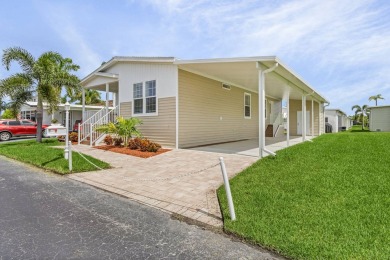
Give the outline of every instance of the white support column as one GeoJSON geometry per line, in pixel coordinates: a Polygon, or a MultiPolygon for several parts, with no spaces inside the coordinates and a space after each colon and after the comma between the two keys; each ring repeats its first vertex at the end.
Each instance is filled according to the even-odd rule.
{"type": "Polygon", "coordinates": [[[311,99],[311,136],[314,137],[314,101],[312,96],[311,99]]]}
{"type": "Polygon", "coordinates": [[[302,141],[306,141],[306,126],[307,128],[306,123],[306,97],[305,92],[302,96],[302,122],[303,120],[302,125],[302,141]]]}
{"type": "Polygon", "coordinates": [[[116,99],[116,94],[114,91],[112,94],[113,103],[113,107],[116,107],[117,106],[116,102],[118,101],[116,101],[117,97],[116,99]]]}
{"type": "Polygon", "coordinates": [[[290,145],[290,101],[289,103],[290,95],[290,91],[288,91],[287,100],[287,120],[286,124],[287,128],[286,131],[287,129],[287,135],[286,137],[287,147],[291,146],[290,145]]]}
{"type": "Polygon", "coordinates": [[[82,122],[85,122],[86,118],[85,117],[85,90],[86,89],[82,88],[82,122]]]}
{"type": "Polygon", "coordinates": [[[259,141],[259,158],[263,158],[263,149],[265,146],[265,92],[264,87],[265,83],[264,76],[261,70],[259,70],[259,83],[258,96],[258,100],[259,108],[258,106],[259,114],[259,137],[258,135],[259,141]]]}
{"type": "Polygon", "coordinates": [[[277,68],[279,64],[275,62],[274,66],[263,71],[261,70],[259,62],[257,65],[259,72],[258,92],[259,114],[259,158],[263,158],[265,152],[271,155],[275,156],[276,154],[270,151],[265,148],[265,74],[271,72],[277,68]]]}
{"type": "Polygon", "coordinates": [[[109,101],[109,83],[106,83],[106,106],[105,104],[106,109],[106,113],[108,113],[109,101]]]}

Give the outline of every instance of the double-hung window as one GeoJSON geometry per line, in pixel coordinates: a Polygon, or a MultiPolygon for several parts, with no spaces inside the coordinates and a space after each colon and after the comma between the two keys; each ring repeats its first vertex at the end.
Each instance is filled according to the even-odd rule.
{"type": "Polygon", "coordinates": [[[154,80],[150,81],[146,81],[145,84],[145,89],[146,109],[146,113],[155,113],[156,111],[156,81],[154,80]]]}
{"type": "Polygon", "coordinates": [[[244,93],[244,118],[250,119],[251,117],[251,95],[248,93],[244,93]]]}
{"type": "Polygon", "coordinates": [[[134,114],[142,114],[143,112],[143,83],[137,83],[133,85],[133,90],[134,108],[134,114]]]}
{"type": "Polygon", "coordinates": [[[153,81],[149,81],[137,83],[133,84],[133,101],[134,105],[133,107],[134,111],[133,114],[153,114],[157,112],[157,108],[156,87],[156,80],[151,80],[153,81]]]}

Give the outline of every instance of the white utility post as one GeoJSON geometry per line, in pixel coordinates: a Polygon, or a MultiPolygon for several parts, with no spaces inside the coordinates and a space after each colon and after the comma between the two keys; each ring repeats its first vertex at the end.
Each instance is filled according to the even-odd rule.
{"type": "Polygon", "coordinates": [[[69,114],[70,106],[69,102],[66,102],[65,105],[66,117],[66,121],[65,125],[66,129],[65,142],[65,159],[69,160],[69,114]]]}
{"type": "Polygon", "coordinates": [[[68,144],[69,148],[69,158],[68,163],[69,161],[68,168],[69,166],[69,171],[72,172],[72,143],[70,140],[68,144]]]}
{"type": "Polygon", "coordinates": [[[303,93],[302,98],[302,141],[306,141],[306,97],[305,93],[303,93]]]}
{"type": "Polygon", "coordinates": [[[265,149],[265,74],[271,72],[277,68],[279,64],[277,63],[272,67],[262,71],[261,68],[260,64],[258,61],[257,65],[259,72],[258,92],[259,114],[259,158],[263,158],[263,152],[265,152],[274,156],[276,155],[276,154],[272,152],[265,149]]]}
{"type": "Polygon", "coordinates": [[[229,181],[226,170],[225,164],[222,156],[219,159],[223,177],[226,195],[227,197],[230,215],[232,221],[235,221],[236,219],[235,211],[232,197],[230,187],[229,181]]]}

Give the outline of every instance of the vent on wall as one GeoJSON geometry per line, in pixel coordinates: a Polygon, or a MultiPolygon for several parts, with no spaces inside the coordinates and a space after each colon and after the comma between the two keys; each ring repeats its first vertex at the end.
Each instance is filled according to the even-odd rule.
{"type": "Polygon", "coordinates": [[[226,90],[231,90],[231,86],[225,83],[222,83],[222,88],[226,90]]]}
{"type": "Polygon", "coordinates": [[[381,129],[376,129],[377,132],[381,132],[381,129]]]}

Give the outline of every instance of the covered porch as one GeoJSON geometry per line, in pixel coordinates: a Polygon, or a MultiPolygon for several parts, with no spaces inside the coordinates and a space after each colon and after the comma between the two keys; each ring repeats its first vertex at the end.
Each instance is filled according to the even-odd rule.
{"type": "MultiPolygon", "coordinates": [[[[211,145],[190,148],[190,150],[218,153],[231,154],[243,155],[248,156],[259,157],[259,141],[256,137],[255,139],[251,139],[233,142],[211,145]]],[[[266,137],[265,141],[265,145],[266,149],[275,153],[276,151],[287,148],[289,146],[295,145],[303,142],[301,136],[290,136],[289,145],[287,143],[286,137],[266,137]]],[[[311,140],[315,136],[307,136],[305,140],[311,140]]]]}
{"type": "MultiPolygon", "coordinates": [[[[229,58],[221,59],[191,60],[179,60],[175,62],[181,70],[201,76],[222,83],[222,88],[234,87],[252,93],[247,101],[245,92],[243,117],[248,120],[255,119],[253,131],[239,131],[237,125],[222,123],[226,119],[235,122],[228,116],[234,114],[235,118],[239,118],[229,105],[228,100],[222,101],[225,95],[221,95],[216,101],[220,107],[212,107],[216,111],[221,109],[220,116],[214,112],[210,115],[206,114],[200,107],[202,114],[207,115],[206,121],[210,122],[209,127],[220,133],[221,138],[215,137],[215,133],[198,127],[198,132],[211,133],[214,139],[209,138],[211,145],[203,144],[199,142],[193,144],[191,149],[204,149],[220,151],[224,150],[228,153],[235,153],[251,155],[262,157],[270,154],[274,156],[278,147],[287,147],[297,142],[305,141],[323,133],[323,104],[328,102],[275,56],[270,57],[229,58]],[[277,130],[281,125],[285,126],[285,130],[278,132],[277,130]],[[223,112],[223,109],[230,110],[228,114],[223,112]],[[286,122],[282,122],[284,113],[286,122]]],[[[183,140],[186,135],[179,135],[179,148],[183,140]]],[[[246,124],[250,121],[236,121],[236,123],[246,124]]],[[[182,131],[180,116],[179,118],[179,132],[182,131]]],[[[187,89],[197,85],[188,83],[187,89]]],[[[201,139],[196,132],[191,133],[201,139]]],[[[195,87],[191,94],[196,95],[195,87]]],[[[235,102],[235,111],[239,109],[235,102]]],[[[192,131],[188,127],[185,131],[192,131]]]]}
{"type": "Polygon", "coordinates": [[[85,95],[86,89],[97,90],[105,93],[103,98],[105,101],[105,109],[108,114],[109,109],[117,107],[119,104],[118,95],[119,97],[119,83],[118,74],[109,73],[101,72],[97,72],[95,71],[86,77],[82,82],[82,113],[83,117],[82,121],[85,122],[92,115],[87,114],[85,108],[85,95]]]}

